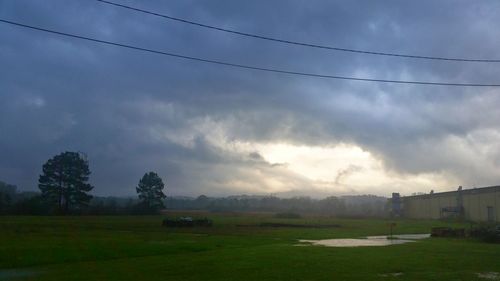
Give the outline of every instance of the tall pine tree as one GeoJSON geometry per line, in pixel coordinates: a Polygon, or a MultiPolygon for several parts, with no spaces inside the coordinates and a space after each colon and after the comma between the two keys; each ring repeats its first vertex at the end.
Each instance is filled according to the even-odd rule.
{"type": "Polygon", "coordinates": [[[163,193],[164,185],[161,178],[154,172],[149,172],[144,175],[139,182],[138,186],[136,188],[139,197],[142,201],[144,205],[148,208],[152,210],[157,210],[164,207],[163,199],[167,196],[163,193]]]}
{"type": "Polygon", "coordinates": [[[87,183],[91,173],[87,161],[81,157],[80,153],[76,152],[64,152],[48,160],[43,166],[43,173],[39,178],[39,189],[41,190],[43,198],[54,205],[60,213],[67,213],[74,207],[79,208],[87,205],[92,197],[89,193],[94,187],[87,183]]]}

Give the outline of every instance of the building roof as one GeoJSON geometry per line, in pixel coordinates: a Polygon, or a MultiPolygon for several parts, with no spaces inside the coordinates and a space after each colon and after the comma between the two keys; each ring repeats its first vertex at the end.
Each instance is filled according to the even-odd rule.
{"type": "MultiPolygon", "coordinates": [[[[492,186],[476,188],[464,189],[460,190],[463,195],[468,194],[487,193],[487,192],[500,191],[500,186],[496,185],[498,186],[492,186]]],[[[439,192],[431,194],[421,194],[417,195],[403,196],[405,198],[415,198],[422,197],[439,196],[450,195],[450,194],[458,192],[458,190],[452,190],[454,191],[439,192]]]]}

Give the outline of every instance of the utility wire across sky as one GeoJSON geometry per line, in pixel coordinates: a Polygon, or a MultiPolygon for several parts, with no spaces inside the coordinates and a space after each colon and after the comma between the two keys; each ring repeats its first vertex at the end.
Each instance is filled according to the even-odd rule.
{"type": "Polygon", "coordinates": [[[406,54],[399,53],[381,52],[365,50],[361,50],[323,45],[289,40],[249,33],[202,23],[171,16],[150,11],[118,3],[105,0],[95,0],[97,1],[106,4],[146,14],[192,25],[219,31],[238,35],[287,44],[322,49],[337,51],[356,53],[372,55],[396,57],[413,59],[436,60],[445,61],[468,62],[493,63],[500,63],[500,59],[485,59],[463,58],[459,58],[435,56],[429,56],[406,54]]]}
{"type": "Polygon", "coordinates": [[[384,83],[405,84],[444,86],[473,87],[500,87],[500,84],[465,83],[436,82],[420,81],[398,80],[377,79],[356,77],[342,76],[302,72],[273,68],[246,65],[202,58],[178,54],[157,50],[130,45],[114,42],[63,32],[39,27],[2,19],[0,19],[1,23],[43,32],[55,34],[62,36],[80,39],[97,43],[124,48],[161,55],[179,58],[187,60],[203,62],[213,64],[245,69],[292,75],[321,78],[345,80],[360,81],[384,83]]]}

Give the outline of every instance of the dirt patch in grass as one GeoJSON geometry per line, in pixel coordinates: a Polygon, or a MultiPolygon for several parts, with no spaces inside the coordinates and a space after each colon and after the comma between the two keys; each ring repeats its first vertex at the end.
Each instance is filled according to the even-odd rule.
{"type": "Polygon", "coordinates": [[[389,273],[379,274],[380,277],[399,277],[403,275],[403,273],[401,272],[392,272],[394,273],[389,273]]]}

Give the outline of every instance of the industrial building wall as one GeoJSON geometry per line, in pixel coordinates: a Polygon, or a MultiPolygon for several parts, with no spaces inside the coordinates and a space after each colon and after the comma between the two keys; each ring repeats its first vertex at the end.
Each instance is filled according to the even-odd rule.
{"type": "Polygon", "coordinates": [[[440,209],[444,207],[455,206],[456,204],[456,195],[453,195],[453,193],[445,194],[431,195],[433,194],[410,197],[403,197],[403,208],[404,216],[409,218],[432,219],[439,219],[441,215],[440,209]]]}
{"type": "MultiPolygon", "coordinates": [[[[462,196],[465,219],[475,221],[492,221],[500,222],[500,188],[492,188],[494,189],[482,190],[480,189],[463,191],[462,196]]],[[[457,200],[458,192],[445,192],[447,193],[430,194],[406,197],[402,197],[403,211],[403,215],[408,218],[427,219],[437,219],[441,218],[441,209],[447,207],[453,207],[457,206],[457,200]]]]}
{"type": "Polygon", "coordinates": [[[490,192],[479,192],[468,194],[463,194],[463,201],[465,213],[465,218],[470,220],[477,221],[487,221],[491,218],[488,217],[488,207],[492,208],[493,221],[500,221],[500,192],[497,190],[493,190],[490,192]]]}
{"type": "Polygon", "coordinates": [[[500,190],[497,190],[495,194],[495,211],[495,220],[496,222],[500,222],[500,190]]]}

